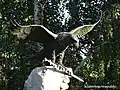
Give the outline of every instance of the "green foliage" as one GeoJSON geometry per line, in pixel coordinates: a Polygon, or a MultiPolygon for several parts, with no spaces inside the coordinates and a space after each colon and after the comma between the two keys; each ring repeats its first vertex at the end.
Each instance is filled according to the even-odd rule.
{"type": "MultiPolygon", "coordinates": [[[[83,90],[85,89],[84,85],[114,85],[119,88],[120,88],[120,78],[119,80],[120,74],[120,37],[119,39],[120,33],[120,1],[118,0],[108,0],[107,2],[104,0],[46,0],[46,2],[44,10],[44,16],[43,25],[55,33],[57,33],[63,31],[69,31],[75,28],[84,24],[95,23],[100,17],[100,10],[103,10],[103,14],[101,22],[94,28],[94,30],[81,39],[80,40],[80,46],[82,46],[78,49],[74,48],[75,47],[71,45],[69,49],[66,52],[65,61],[64,59],[64,64],[69,67],[72,67],[76,72],[75,74],[82,77],[85,81],[85,83],[82,83],[74,79],[71,79],[70,85],[70,89],[68,90],[83,90]],[[66,19],[66,13],[63,11],[67,10],[68,14],[67,12],[68,17],[66,19]],[[86,56],[86,59],[82,58],[83,54],[82,52],[84,52],[84,56],[86,56]]],[[[23,90],[24,81],[25,81],[27,77],[30,73],[32,69],[38,66],[42,65],[41,61],[36,61],[34,57],[35,53],[41,50],[41,49],[40,45],[33,42],[29,42],[26,46],[25,50],[21,53],[22,52],[19,52],[18,42],[15,36],[12,35],[12,31],[14,30],[11,24],[10,23],[10,19],[16,19],[19,23],[24,25],[33,24],[34,8],[33,0],[1,0],[0,3],[0,65],[0,89],[5,90],[23,90]]],[[[44,4],[41,1],[40,4],[44,4]]]]}

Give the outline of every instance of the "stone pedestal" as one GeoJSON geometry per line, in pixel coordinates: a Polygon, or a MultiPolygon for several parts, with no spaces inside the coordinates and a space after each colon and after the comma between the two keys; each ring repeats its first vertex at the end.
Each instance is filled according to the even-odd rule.
{"type": "Polygon", "coordinates": [[[33,70],[26,81],[25,82],[24,86],[24,90],[65,90],[69,88],[68,84],[70,81],[69,77],[70,78],[69,76],[68,76],[55,71],[53,67],[51,66],[47,66],[45,67],[38,67],[34,69],[33,70]]]}

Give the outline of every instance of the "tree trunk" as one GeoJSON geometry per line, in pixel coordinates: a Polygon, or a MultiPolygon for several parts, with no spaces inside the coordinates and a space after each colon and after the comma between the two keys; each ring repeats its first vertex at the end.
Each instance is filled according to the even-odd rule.
{"type": "Polygon", "coordinates": [[[38,0],[34,0],[34,23],[36,24],[40,24],[39,15],[38,1],[39,2],[38,0]]]}
{"type": "Polygon", "coordinates": [[[35,24],[39,24],[43,25],[44,15],[44,9],[47,1],[43,0],[34,0],[34,22],[35,24]],[[41,2],[42,2],[42,3],[41,4],[41,2]]]}

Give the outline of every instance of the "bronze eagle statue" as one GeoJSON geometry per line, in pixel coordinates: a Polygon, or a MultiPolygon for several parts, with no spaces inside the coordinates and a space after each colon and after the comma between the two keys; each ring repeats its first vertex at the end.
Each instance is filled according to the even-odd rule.
{"type": "Polygon", "coordinates": [[[62,65],[62,63],[64,56],[65,52],[69,45],[74,44],[78,47],[79,47],[79,38],[85,35],[91,31],[95,26],[96,25],[98,24],[100,20],[94,24],[80,26],[74,29],[69,32],[61,32],[57,34],[55,34],[42,25],[31,25],[23,26],[19,24],[15,21],[13,22],[14,26],[18,27],[13,33],[14,36],[15,34],[20,41],[19,42],[20,45],[23,45],[30,40],[36,42],[42,43],[44,45],[44,49],[42,54],[40,55],[39,59],[45,60],[43,59],[46,58],[49,60],[50,60],[55,63],[57,62],[57,63],[62,65]]]}

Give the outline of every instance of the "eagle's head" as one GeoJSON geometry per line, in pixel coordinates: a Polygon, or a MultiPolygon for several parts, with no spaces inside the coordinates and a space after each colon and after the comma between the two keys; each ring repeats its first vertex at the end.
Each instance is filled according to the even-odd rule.
{"type": "Polygon", "coordinates": [[[65,46],[69,46],[70,44],[74,44],[78,49],[79,45],[79,41],[78,37],[77,37],[73,35],[68,32],[62,32],[58,34],[57,40],[61,45],[65,46]]]}

